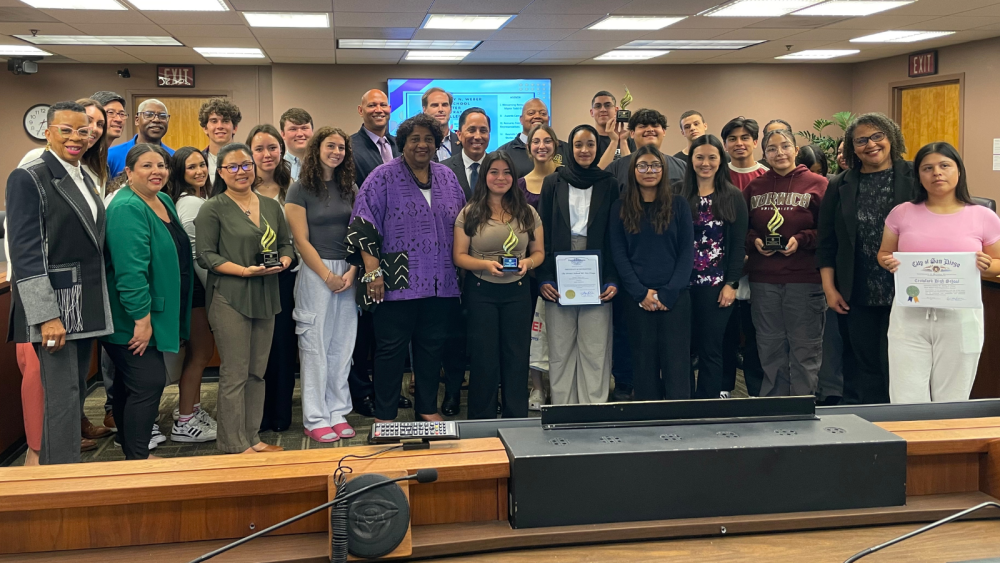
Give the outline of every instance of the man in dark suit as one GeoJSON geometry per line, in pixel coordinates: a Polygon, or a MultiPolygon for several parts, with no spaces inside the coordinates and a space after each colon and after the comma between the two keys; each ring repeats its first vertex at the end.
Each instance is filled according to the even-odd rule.
{"type": "MultiPolygon", "coordinates": [[[[497,149],[506,151],[514,162],[516,177],[520,178],[532,171],[534,166],[526,147],[527,135],[535,124],[549,124],[549,114],[544,102],[537,98],[533,98],[524,104],[520,120],[522,127],[522,133],[497,149]]],[[[557,153],[554,158],[558,160],[557,165],[561,166],[568,147],[558,140],[557,153]]]]}
{"type": "MultiPolygon", "coordinates": [[[[355,182],[360,188],[369,174],[377,167],[392,160],[400,155],[394,136],[388,134],[388,126],[391,110],[386,93],[373,88],[363,95],[358,110],[364,124],[351,138],[355,168],[355,182]]],[[[349,376],[349,384],[354,411],[364,416],[374,416],[374,405],[372,397],[374,390],[371,378],[372,359],[375,347],[373,319],[371,312],[363,311],[359,319],[358,328],[353,356],[353,362],[349,376]]],[[[400,394],[398,408],[412,408],[412,402],[400,394]]]]}
{"type": "Polygon", "coordinates": [[[423,94],[421,99],[423,112],[433,118],[440,123],[443,136],[442,143],[433,157],[433,162],[442,162],[459,153],[459,136],[450,128],[450,120],[453,101],[453,96],[442,88],[434,87],[429,89],[423,94]]]}
{"type": "Polygon", "coordinates": [[[391,110],[388,99],[385,93],[374,88],[364,94],[358,107],[358,111],[363,120],[363,124],[359,131],[351,136],[353,155],[355,166],[355,182],[360,187],[369,174],[378,166],[399,156],[395,137],[388,134],[388,126],[391,110]]]}

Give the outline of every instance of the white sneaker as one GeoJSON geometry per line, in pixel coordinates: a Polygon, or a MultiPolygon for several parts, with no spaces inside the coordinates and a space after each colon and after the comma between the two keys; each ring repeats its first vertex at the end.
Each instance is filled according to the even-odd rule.
{"type": "MultiPolygon", "coordinates": [[[[194,417],[203,425],[215,429],[217,428],[217,423],[208,413],[205,409],[200,408],[194,413],[194,417]]],[[[179,408],[175,408],[172,414],[173,419],[175,422],[179,420],[180,416],[179,408]]]]}
{"type": "MultiPolygon", "coordinates": [[[[148,445],[148,449],[151,450],[155,449],[158,446],[159,442],[154,441],[156,440],[151,439],[148,445]]],[[[121,448],[121,444],[115,440],[112,441],[114,447],[119,449],[121,448]]]]}
{"type": "Polygon", "coordinates": [[[721,391],[720,394],[720,398],[723,399],[730,399],[731,397],[730,392],[728,391],[721,391]]]}
{"type": "Polygon", "coordinates": [[[158,425],[154,423],[151,436],[150,444],[158,444],[162,443],[166,441],[166,437],[162,434],[158,425]]]}
{"type": "Polygon", "coordinates": [[[543,390],[533,389],[529,396],[529,403],[528,407],[530,411],[540,411],[542,406],[546,403],[546,398],[543,390]]]}
{"type": "Polygon", "coordinates": [[[174,442],[199,443],[216,440],[217,435],[216,430],[202,424],[194,418],[185,423],[178,421],[173,424],[171,434],[171,440],[174,442]]]}

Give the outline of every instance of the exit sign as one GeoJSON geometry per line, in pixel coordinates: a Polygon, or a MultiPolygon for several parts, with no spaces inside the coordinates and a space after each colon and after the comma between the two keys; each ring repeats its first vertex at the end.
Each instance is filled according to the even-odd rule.
{"type": "Polygon", "coordinates": [[[908,74],[910,78],[929,76],[938,74],[938,50],[923,52],[909,55],[908,64],[908,74]]]}
{"type": "Polygon", "coordinates": [[[167,88],[193,88],[195,85],[195,70],[194,66],[171,66],[159,65],[157,68],[157,86],[167,88]]]}

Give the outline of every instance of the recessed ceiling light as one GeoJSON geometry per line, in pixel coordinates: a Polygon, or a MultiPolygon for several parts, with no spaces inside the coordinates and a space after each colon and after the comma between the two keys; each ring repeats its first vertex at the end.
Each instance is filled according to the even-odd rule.
{"type": "Polygon", "coordinates": [[[444,51],[416,50],[406,52],[405,60],[412,61],[460,61],[470,54],[472,51],[456,51],[452,50],[444,51]]]}
{"type": "Polygon", "coordinates": [[[666,50],[650,50],[652,49],[632,50],[619,49],[610,51],[593,59],[602,61],[613,60],[623,61],[630,60],[645,60],[661,56],[670,52],[666,50]]]}
{"type": "Polygon", "coordinates": [[[438,14],[430,14],[425,19],[421,27],[427,29],[470,30],[498,30],[516,16],[512,15],[460,15],[438,14]]]}
{"type": "Polygon", "coordinates": [[[0,45],[0,56],[50,56],[53,54],[37,48],[26,45],[0,45]]]}
{"type": "Polygon", "coordinates": [[[889,43],[906,43],[926,40],[949,35],[956,33],[952,31],[886,31],[883,32],[856,38],[850,40],[850,42],[889,43]]]}
{"type": "Polygon", "coordinates": [[[658,30],[683,20],[686,17],[636,16],[609,16],[586,28],[592,30],[624,30],[628,31],[639,30],[658,30]]]}
{"type": "Polygon", "coordinates": [[[755,17],[759,18],[772,17],[778,17],[817,4],[824,0],[735,0],[735,1],[703,12],[698,15],[717,17],[755,17]]]}
{"type": "Polygon", "coordinates": [[[182,44],[172,37],[168,36],[100,36],[78,35],[13,35],[17,38],[33,44],[48,45],[100,45],[123,46],[182,46],[182,44]]]}
{"type": "Polygon", "coordinates": [[[343,49],[396,49],[425,50],[474,50],[482,41],[474,40],[402,40],[380,39],[338,39],[338,48],[343,49]]]}
{"type": "Polygon", "coordinates": [[[204,57],[209,58],[264,58],[265,56],[261,50],[257,48],[194,48],[194,50],[204,57]]]}
{"type": "Polygon", "coordinates": [[[330,28],[329,14],[320,12],[310,13],[284,13],[262,12],[242,12],[251,27],[270,28],[330,28]]]}
{"type": "Polygon", "coordinates": [[[828,59],[856,54],[860,52],[859,50],[806,50],[782,56],[774,57],[777,59],[788,59],[792,60],[799,59],[828,59]]]}
{"type": "Polygon", "coordinates": [[[737,50],[767,42],[764,40],[636,40],[622,46],[622,48],[629,49],[658,49],[681,50],[737,50]]]}
{"type": "Polygon", "coordinates": [[[171,0],[167,1],[157,0],[128,0],[136,8],[143,11],[228,11],[229,9],[223,0],[171,0]]]}
{"type": "Polygon", "coordinates": [[[25,4],[38,9],[61,9],[84,10],[127,10],[127,7],[115,0],[96,0],[92,1],[88,0],[22,0],[25,4]]]}
{"type": "Polygon", "coordinates": [[[885,11],[913,3],[914,0],[882,1],[878,0],[830,0],[795,12],[794,15],[809,16],[865,16],[885,11]]]}

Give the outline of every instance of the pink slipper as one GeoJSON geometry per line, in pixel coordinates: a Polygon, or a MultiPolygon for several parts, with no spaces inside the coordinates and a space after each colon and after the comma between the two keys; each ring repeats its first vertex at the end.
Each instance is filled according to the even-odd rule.
{"type": "Polygon", "coordinates": [[[333,426],[333,431],[337,433],[341,438],[351,438],[356,435],[355,431],[348,423],[344,422],[333,426]]]}
{"type": "Polygon", "coordinates": [[[333,428],[327,427],[322,427],[314,430],[304,429],[304,434],[313,440],[322,443],[330,443],[339,441],[340,436],[333,428]]]}

